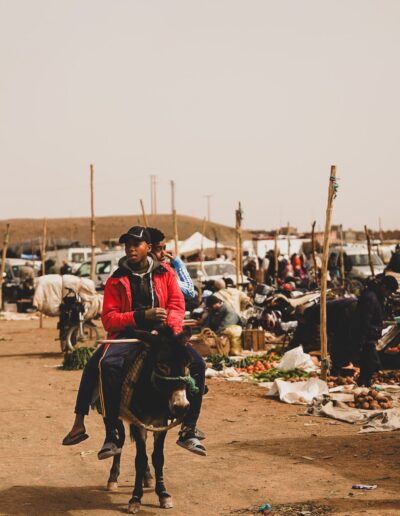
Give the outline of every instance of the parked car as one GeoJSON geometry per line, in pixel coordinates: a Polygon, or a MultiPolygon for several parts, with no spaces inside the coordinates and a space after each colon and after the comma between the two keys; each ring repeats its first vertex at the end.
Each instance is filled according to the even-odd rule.
{"type": "MultiPolygon", "coordinates": [[[[62,265],[63,261],[67,261],[70,265],[72,267],[72,271],[75,273],[82,263],[89,260],[92,252],[91,247],[73,247],[71,248],[61,249],[49,251],[46,252],[46,259],[54,261],[55,270],[58,271],[62,265]]],[[[96,255],[102,252],[100,248],[95,248],[95,253],[96,255]]]]}
{"type": "Polygon", "coordinates": [[[34,272],[34,276],[37,276],[40,266],[40,261],[32,262],[26,259],[12,258],[7,258],[5,264],[3,288],[3,295],[4,301],[18,304],[18,311],[23,311],[27,308],[30,308],[34,289],[33,278],[30,278],[28,282],[21,277],[21,268],[27,265],[32,266],[34,272]]]}
{"type": "MultiPolygon", "coordinates": [[[[95,271],[94,279],[96,290],[103,290],[106,281],[111,274],[117,269],[120,258],[125,256],[125,252],[121,250],[119,251],[112,251],[100,254],[96,254],[94,260],[95,271]]],[[[91,261],[84,261],[76,271],[76,275],[82,277],[90,277],[91,261]]]]}
{"type": "MultiPolygon", "coordinates": [[[[347,277],[352,281],[353,287],[356,291],[358,287],[362,290],[364,283],[371,275],[371,270],[369,262],[368,250],[366,246],[358,245],[344,245],[343,250],[344,260],[347,277]]],[[[382,260],[376,252],[372,251],[371,255],[375,276],[384,272],[385,266],[382,260]]],[[[334,253],[336,254],[338,267],[339,267],[341,251],[340,246],[334,246],[330,248],[330,256],[334,253]]]]}
{"type": "MultiPolygon", "coordinates": [[[[205,261],[203,262],[188,262],[186,266],[189,274],[192,279],[194,284],[197,288],[201,288],[203,283],[211,280],[224,279],[230,278],[236,284],[236,269],[234,263],[227,261],[205,261]]],[[[248,279],[244,275],[243,279],[243,283],[248,283],[248,279]]]]}

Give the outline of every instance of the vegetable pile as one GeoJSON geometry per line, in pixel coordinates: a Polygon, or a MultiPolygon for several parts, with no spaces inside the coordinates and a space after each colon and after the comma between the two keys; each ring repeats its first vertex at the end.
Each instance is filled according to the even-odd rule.
{"type": "Polygon", "coordinates": [[[354,377],[350,377],[336,376],[338,377],[333,376],[329,376],[327,380],[327,382],[328,388],[332,388],[337,386],[352,385],[355,383],[354,377]]]}
{"type": "Polygon", "coordinates": [[[93,354],[96,348],[80,347],[82,348],[77,348],[72,351],[65,354],[62,366],[62,369],[67,370],[79,370],[84,368],[87,362],[93,354]]]}
{"type": "Polygon", "coordinates": [[[393,407],[393,402],[391,397],[387,395],[376,390],[365,388],[360,388],[355,390],[354,397],[354,402],[348,402],[349,407],[354,408],[369,410],[389,409],[393,407]]]}
{"type": "Polygon", "coordinates": [[[264,371],[257,372],[251,376],[256,380],[261,383],[268,382],[272,382],[277,379],[279,379],[291,382],[296,382],[303,381],[310,377],[315,376],[315,374],[307,372],[301,369],[297,369],[288,370],[272,369],[264,371]]]}
{"type": "Polygon", "coordinates": [[[386,354],[396,354],[400,353],[400,343],[395,346],[387,348],[385,351],[386,354]]]}
{"type": "Polygon", "coordinates": [[[373,383],[378,384],[387,384],[394,385],[400,383],[400,371],[380,371],[382,372],[375,373],[373,376],[373,383]]]}
{"type": "Polygon", "coordinates": [[[206,360],[214,370],[221,371],[225,367],[235,367],[238,372],[242,372],[253,373],[256,363],[258,363],[258,369],[261,363],[264,369],[268,367],[266,364],[272,365],[274,367],[281,357],[274,351],[270,351],[261,356],[255,355],[248,356],[242,359],[232,358],[217,354],[210,355],[206,360]],[[250,371],[246,370],[250,368],[250,371]]]}

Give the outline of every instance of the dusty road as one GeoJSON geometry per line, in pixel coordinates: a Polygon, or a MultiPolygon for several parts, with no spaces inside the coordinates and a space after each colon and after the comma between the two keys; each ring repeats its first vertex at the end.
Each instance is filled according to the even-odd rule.
{"type": "MultiPolygon", "coordinates": [[[[357,435],[357,428],[325,419],[300,416],[305,409],[265,399],[261,388],[213,381],[205,400],[200,426],[207,434],[206,442],[209,454],[207,458],[194,456],[175,445],[177,430],[173,430],[167,439],[165,478],[167,486],[174,498],[175,506],[169,513],[175,516],[253,514],[252,509],[267,501],[279,509],[276,514],[286,513],[280,504],[305,504],[308,500],[317,508],[310,514],[326,514],[329,507],[334,514],[360,514],[389,515],[400,514],[399,433],[357,435]],[[377,483],[379,488],[371,492],[350,491],[354,483],[377,483]]],[[[45,329],[39,330],[37,321],[0,322],[0,450],[2,462],[0,473],[0,515],[105,515],[125,512],[133,484],[133,448],[130,443],[125,447],[118,493],[108,493],[104,488],[108,475],[109,461],[97,461],[96,453],[102,443],[103,432],[101,419],[93,413],[86,421],[90,439],[75,447],[61,447],[60,442],[72,423],[74,402],[81,372],[65,372],[54,367],[61,362],[54,320],[45,319],[45,329]]],[[[143,499],[143,516],[165,514],[158,506],[155,494],[148,490],[143,499]]],[[[299,508],[289,514],[299,514],[299,508]]]]}

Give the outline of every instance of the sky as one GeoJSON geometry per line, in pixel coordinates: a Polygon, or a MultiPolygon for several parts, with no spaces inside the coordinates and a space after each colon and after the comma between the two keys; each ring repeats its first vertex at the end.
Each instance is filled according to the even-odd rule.
{"type": "Polygon", "coordinates": [[[314,219],[321,229],[324,225],[330,165],[336,164],[340,190],[334,206],[334,222],[353,228],[377,228],[380,217],[384,229],[399,228],[398,211],[399,185],[400,64],[400,1],[391,0],[107,0],[0,0],[0,163],[1,185],[0,219],[85,216],[90,215],[89,164],[94,163],[96,216],[140,213],[140,198],[150,212],[150,174],[157,177],[157,213],[168,213],[171,209],[170,179],[176,182],[176,206],[179,214],[205,217],[210,193],[211,220],[234,226],[234,211],[241,200],[244,216],[243,227],[256,229],[290,225],[306,231],[314,219]]]}

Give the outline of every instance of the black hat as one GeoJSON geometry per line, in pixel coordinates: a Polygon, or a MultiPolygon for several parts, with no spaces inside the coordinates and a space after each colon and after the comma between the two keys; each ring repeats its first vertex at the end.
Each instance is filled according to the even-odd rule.
{"type": "Polygon", "coordinates": [[[119,243],[126,243],[126,241],[130,238],[135,239],[139,241],[144,241],[148,243],[149,244],[151,244],[151,238],[149,232],[145,227],[141,226],[134,226],[129,229],[127,233],[122,234],[119,239],[119,243]]]}
{"type": "Polygon", "coordinates": [[[165,236],[163,232],[157,228],[149,227],[147,228],[150,235],[152,245],[153,244],[158,243],[163,241],[164,239],[165,241],[165,236]]]}
{"type": "Polygon", "coordinates": [[[394,293],[395,292],[399,289],[399,284],[397,280],[394,276],[389,275],[385,275],[381,280],[382,284],[389,290],[394,293]]]}

